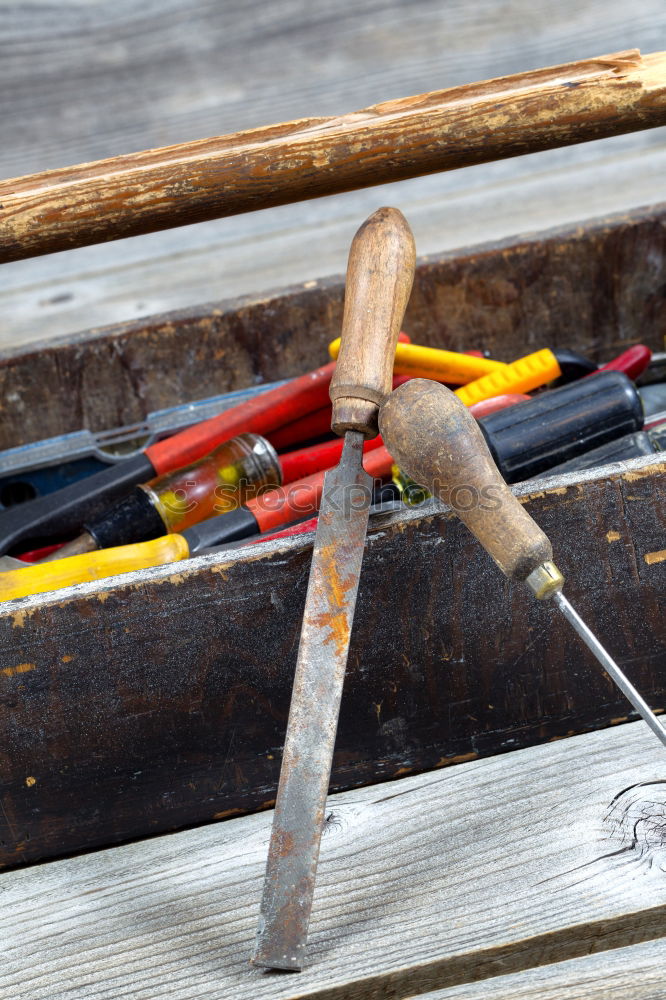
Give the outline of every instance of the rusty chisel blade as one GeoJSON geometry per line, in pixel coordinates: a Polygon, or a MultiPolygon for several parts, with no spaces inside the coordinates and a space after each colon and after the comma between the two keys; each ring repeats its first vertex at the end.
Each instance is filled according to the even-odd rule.
{"type": "Polygon", "coordinates": [[[279,784],[273,822],[255,953],[251,962],[260,967],[299,971],[302,967],[314,887],[339,710],[363,554],[373,482],[362,466],[363,433],[347,430],[340,464],[326,475],[312,559],[279,784]]]}

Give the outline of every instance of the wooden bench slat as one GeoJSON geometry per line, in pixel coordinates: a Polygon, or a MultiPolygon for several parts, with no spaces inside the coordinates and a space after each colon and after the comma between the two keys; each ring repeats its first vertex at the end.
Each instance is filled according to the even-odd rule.
{"type": "Polygon", "coordinates": [[[652,941],[526,970],[510,975],[419,995],[418,1000],[582,1000],[617,1000],[660,1000],[664,995],[664,965],[666,958],[666,939],[661,938],[652,941]]]}
{"type": "Polygon", "coordinates": [[[394,782],[331,797],[310,934],[309,967],[298,976],[261,973],[247,965],[255,930],[271,814],[261,814],[6,874],[0,878],[0,931],[3,943],[0,989],[3,1000],[102,999],[130,996],[135,1000],[237,1000],[241,997],[256,1000],[392,1000],[657,938],[666,933],[663,823],[666,812],[663,751],[642,722],[394,782]]]}

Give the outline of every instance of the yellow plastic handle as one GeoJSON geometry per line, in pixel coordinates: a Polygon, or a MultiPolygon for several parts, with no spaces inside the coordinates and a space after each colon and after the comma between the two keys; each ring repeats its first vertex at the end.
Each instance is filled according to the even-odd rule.
{"type": "Polygon", "coordinates": [[[60,589],[71,585],[89,582],[119,574],[184,559],[189,556],[189,547],[184,535],[170,534],[154,540],[77,555],[46,563],[35,564],[0,574],[0,602],[60,589]]]}
{"type": "Polygon", "coordinates": [[[503,371],[493,372],[456,390],[455,394],[468,406],[498,395],[509,393],[522,393],[535,389],[560,376],[562,371],[553,352],[548,349],[544,349],[519,359],[505,366],[503,371]]]}
{"type": "MultiPolygon", "coordinates": [[[[412,344],[397,343],[393,370],[395,375],[404,375],[463,385],[490,373],[503,370],[508,366],[501,362],[464,354],[412,344]]],[[[329,344],[329,354],[333,360],[337,360],[340,344],[340,337],[329,344]]]]}

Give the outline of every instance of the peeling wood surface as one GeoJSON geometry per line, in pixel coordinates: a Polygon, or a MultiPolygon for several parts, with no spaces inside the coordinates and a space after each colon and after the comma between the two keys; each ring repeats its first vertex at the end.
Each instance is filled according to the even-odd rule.
{"type": "Polygon", "coordinates": [[[492,979],[419,995],[420,1000],[582,1000],[617,1000],[620,996],[624,1000],[661,1000],[664,996],[664,961],[666,954],[666,937],[652,941],[530,969],[507,976],[501,975],[492,979]]]}
{"type": "Polygon", "coordinates": [[[310,931],[308,968],[299,975],[264,974],[249,967],[269,834],[270,814],[261,814],[0,876],[0,924],[3,946],[0,986],[4,1000],[102,1000],[111,996],[177,1000],[252,998],[256,1000],[401,1000],[431,991],[600,952],[613,961],[611,949],[658,939],[666,934],[665,792],[663,750],[642,722],[388,784],[346,792],[330,798],[310,931]]]}
{"type": "Polygon", "coordinates": [[[549,68],[388,101],[332,118],[308,118],[181,145],[116,156],[111,159],[0,181],[0,262],[6,262],[360,188],[659,126],[666,124],[666,53],[642,54],[634,48],[549,68]]]}
{"type": "MultiPolygon", "coordinates": [[[[0,449],[83,427],[99,430],[132,423],[154,410],[259,382],[296,375],[327,360],[326,345],[340,333],[344,282],[338,278],[266,295],[223,302],[89,332],[60,342],[0,354],[0,449]]],[[[427,258],[419,263],[404,326],[416,342],[452,349],[481,348],[506,361],[546,346],[574,348],[605,361],[636,341],[662,350],[666,331],[666,299],[663,292],[666,263],[666,208],[662,205],[582,226],[427,258]]]]}
{"type": "MultiPolygon", "coordinates": [[[[3,605],[0,616],[0,742],[2,757],[0,864],[10,866],[269,806],[275,797],[311,553],[311,537],[245,553],[242,549],[114,579],[3,605]]],[[[625,721],[630,708],[553,608],[531,599],[523,586],[510,586],[459,520],[432,505],[390,519],[370,533],[364,560],[333,767],[332,788],[341,789],[465,761],[625,721]]],[[[571,601],[655,709],[666,709],[666,562],[649,558],[663,549],[666,526],[666,465],[657,457],[603,473],[547,479],[526,503],[550,538],[571,601]]]]}
{"type": "MultiPolygon", "coordinates": [[[[555,64],[634,46],[648,52],[665,47],[666,9],[660,0],[642,0],[638,8],[619,0],[561,0],[517,0],[509,5],[493,0],[404,3],[399,0],[337,0],[333,32],[329,0],[271,3],[192,0],[185,9],[173,0],[146,0],[139,12],[129,0],[92,0],[84,5],[61,0],[47,0],[36,8],[3,0],[0,4],[0,103],[3,125],[0,176],[5,177],[261,126],[273,121],[340,114],[341,110],[555,64]]],[[[344,269],[349,242],[360,221],[382,204],[397,204],[408,216],[423,254],[610,213],[662,199],[666,158],[664,128],[590,143],[213,222],[4,266],[0,279],[0,344],[11,345],[339,273],[344,269]]]]}

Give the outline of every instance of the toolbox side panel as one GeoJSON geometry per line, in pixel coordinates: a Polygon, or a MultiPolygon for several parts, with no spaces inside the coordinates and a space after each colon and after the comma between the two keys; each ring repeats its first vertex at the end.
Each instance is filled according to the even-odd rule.
{"type": "MultiPolygon", "coordinates": [[[[259,383],[297,375],[326,361],[328,342],[340,334],[344,287],[341,279],[333,278],[272,294],[226,301],[91,331],[60,342],[33,345],[28,353],[17,351],[0,353],[0,450],[87,427],[95,432],[137,422],[150,412],[259,383]]],[[[452,349],[480,348],[501,360],[511,360],[542,347],[570,347],[605,361],[637,341],[662,351],[666,324],[664,276],[666,269],[666,206],[661,205],[575,227],[420,260],[404,327],[416,343],[452,349]]]]}
{"type": "MultiPolygon", "coordinates": [[[[254,548],[233,561],[185,565],[169,576],[137,578],[81,595],[74,591],[7,604],[0,614],[0,866],[10,866],[268,807],[273,801],[277,784],[313,536],[281,548],[254,548]]],[[[525,746],[627,720],[629,706],[551,607],[534,601],[522,587],[509,584],[457,518],[431,508],[378,526],[369,536],[353,632],[331,784],[338,790],[525,746]]],[[[556,560],[567,578],[567,594],[655,709],[666,707],[663,667],[666,660],[666,463],[648,460],[649,464],[579,483],[569,476],[549,482],[528,500],[529,510],[552,539],[556,560]]]]}

